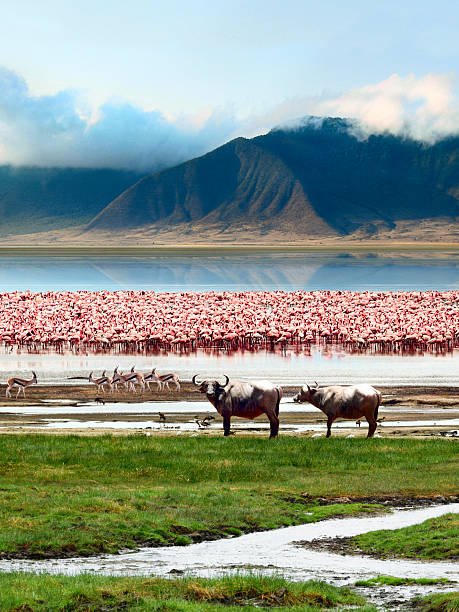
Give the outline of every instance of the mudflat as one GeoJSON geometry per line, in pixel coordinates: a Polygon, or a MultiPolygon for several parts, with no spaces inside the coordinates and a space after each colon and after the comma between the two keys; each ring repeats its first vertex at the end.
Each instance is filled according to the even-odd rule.
{"type": "MultiPolygon", "coordinates": [[[[45,425],[64,417],[62,409],[65,406],[65,420],[78,421],[72,429],[72,433],[91,435],[106,433],[125,435],[140,433],[151,435],[144,424],[151,421],[160,423],[159,412],[167,409],[166,422],[162,428],[154,431],[154,435],[198,434],[207,435],[221,435],[221,419],[213,407],[191,382],[182,382],[180,391],[175,389],[159,391],[155,388],[150,391],[131,393],[124,390],[111,393],[98,393],[93,385],[39,385],[27,388],[27,398],[5,398],[3,393],[4,385],[0,390],[0,433],[22,433],[39,428],[47,433],[70,433],[65,425],[54,424],[52,428],[42,429],[45,425]],[[199,419],[211,414],[214,418],[212,427],[207,428],[199,426],[199,419]],[[193,402],[189,410],[183,410],[183,402],[193,402]],[[37,415],[27,409],[37,407],[37,415]],[[97,422],[97,427],[87,426],[91,422],[97,422]],[[191,424],[191,427],[183,428],[183,424],[191,424]],[[158,404],[157,413],[153,407],[158,404]]],[[[458,428],[450,424],[459,418],[459,387],[448,387],[395,386],[391,387],[378,387],[384,398],[379,410],[377,435],[385,436],[414,437],[441,436],[457,438],[449,432],[458,428]]],[[[285,386],[284,399],[280,408],[281,426],[289,426],[280,434],[311,436],[323,433],[320,426],[325,430],[326,415],[306,404],[300,405],[293,403],[293,396],[298,392],[298,387],[285,386]]],[[[266,435],[266,419],[261,417],[251,422],[233,418],[233,426],[238,435],[266,435]]],[[[346,420],[347,428],[333,427],[333,436],[364,437],[367,432],[367,423],[363,419],[360,423],[346,420]]]]}

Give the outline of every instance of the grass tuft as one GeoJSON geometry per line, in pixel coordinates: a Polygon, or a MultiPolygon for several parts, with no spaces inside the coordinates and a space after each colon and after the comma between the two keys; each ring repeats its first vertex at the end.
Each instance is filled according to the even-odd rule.
{"type": "Polygon", "coordinates": [[[356,536],[352,538],[352,544],[365,553],[384,558],[391,557],[399,557],[432,560],[447,560],[454,561],[459,560],[459,514],[447,514],[440,517],[427,520],[420,524],[395,530],[386,530],[374,531],[356,536]]]}
{"type": "Polygon", "coordinates": [[[407,578],[382,575],[365,580],[360,580],[355,582],[355,586],[362,587],[376,587],[381,585],[394,586],[407,586],[422,585],[426,586],[433,585],[450,584],[454,582],[444,578],[407,578]]]}
{"type": "Polygon", "coordinates": [[[236,610],[242,607],[249,611],[265,608],[272,610],[320,610],[326,608],[365,607],[365,599],[346,587],[335,587],[319,581],[296,583],[277,577],[242,576],[238,575],[215,579],[186,578],[175,580],[160,578],[121,578],[86,575],[71,577],[12,573],[0,575],[0,609],[7,611],[17,610],[81,612],[101,610],[153,610],[193,612],[200,610],[236,610]]]}
{"type": "Polygon", "coordinates": [[[459,592],[451,592],[449,593],[433,594],[421,597],[417,597],[412,600],[412,609],[416,610],[419,612],[459,612],[459,592]]]}

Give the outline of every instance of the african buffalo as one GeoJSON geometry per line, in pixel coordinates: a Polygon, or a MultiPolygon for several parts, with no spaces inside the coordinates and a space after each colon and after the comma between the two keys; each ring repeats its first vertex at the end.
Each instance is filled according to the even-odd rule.
{"type": "Polygon", "coordinates": [[[368,433],[368,437],[373,437],[377,424],[378,409],[381,402],[381,394],[371,386],[367,384],[348,386],[330,386],[319,388],[316,382],[316,387],[311,388],[306,384],[293,399],[297,403],[308,402],[318,408],[327,415],[327,439],[331,434],[331,428],[332,424],[337,418],[350,419],[354,420],[365,417],[369,425],[368,433]]]}
{"type": "Polygon", "coordinates": [[[253,419],[264,413],[270,421],[270,438],[277,437],[279,426],[279,406],[282,395],[282,388],[267,381],[244,382],[230,379],[225,375],[226,382],[222,384],[216,380],[205,380],[201,382],[196,382],[197,375],[194,375],[192,381],[207,398],[223,418],[224,436],[230,436],[230,425],[231,417],[235,416],[248,419],[253,419]]]}

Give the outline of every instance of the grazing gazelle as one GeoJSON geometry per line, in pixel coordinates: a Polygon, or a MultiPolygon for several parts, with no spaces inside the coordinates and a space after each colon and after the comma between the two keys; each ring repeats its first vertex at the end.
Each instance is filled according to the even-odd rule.
{"type": "Polygon", "coordinates": [[[88,378],[89,382],[95,384],[97,387],[97,391],[102,390],[100,391],[105,392],[105,385],[110,385],[110,381],[106,374],[105,369],[100,377],[98,378],[93,378],[92,374],[94,373],[92,372],[91,372],[88,378]]]}
{"type": "Polygon", "coordinates": [[[32,385],[37,383],[37,378],[36,373],[32,371],[33,377],[31,380],[22,379],[18,377],[12,377],[8,379],[7,384],[6,393],[6,397],[11,397],[11,389],[15,387],[15,385],[18,389],[16,397],[17,399],[22,389],[23,396],[25,399],[25,388],[32,385]]]}

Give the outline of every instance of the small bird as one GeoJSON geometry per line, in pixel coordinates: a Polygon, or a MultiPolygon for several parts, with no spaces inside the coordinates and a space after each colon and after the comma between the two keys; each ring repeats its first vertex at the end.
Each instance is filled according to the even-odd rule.
{"type": "Polygon", "coordinates": [[[382,417],[381,416],[378,420],[377,418],[377,423],[381,424],[385,419],[385,416],[382,417]]]}
{"type": "Polygon", "coordinates": [[[100,404],[105,405],[105,403],[106,403],[104,399],[100,397],[96,397],[94,401],[95,401],[96,404],[100,404]]]}
{"type": "Polygon", "coordinates": [[[158,413],[159,417],[159,422],[162,423],[166,423],[166,417],[164,413],[160,412],[158,413]]]}
{"type": "Polygon", "coordinates": [[[361,426],[361,422],[360,419],[356,421],[356,424],[359,428],[361,426]]]}
{"type": "Polygon", "coordinates": [[[211,425],[211,421],[215,419],[215,417],[211,415],[208,415],[202,419],[201,422],[202,426],[207,427],[211,425]]]}

